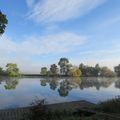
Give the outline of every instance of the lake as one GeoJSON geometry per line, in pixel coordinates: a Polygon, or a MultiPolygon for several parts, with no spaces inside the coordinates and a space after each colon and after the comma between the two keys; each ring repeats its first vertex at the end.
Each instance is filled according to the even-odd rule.
{"type": "Polygon", "coordinates": [[[39,100],[45,99],[47,104],[58,103],[72,101],[85,100],[93,103],[97,103],[101,101],[104,101],[108,99],[114,98],[118,96],[120,96],[120,78],[96,78],[92,77],[86,78],[32,78],[28,77],[24,78],[11,78],[1,77],[0,80],[0,109],[13,108],[19,107],[23,107],[30,106],[31,103],[36,99],[41,99],[39,100]]]}

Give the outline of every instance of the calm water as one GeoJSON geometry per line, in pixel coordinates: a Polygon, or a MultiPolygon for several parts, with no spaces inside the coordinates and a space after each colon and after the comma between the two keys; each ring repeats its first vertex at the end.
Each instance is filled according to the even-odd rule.
{"type": "Polygon", "coordinates": [[[95,103],[116,97],[120,95],[120,78],[116,78],[112,79],[108,78],[64,78],[39,78],[23,78],[19,79],[13,78],[0,78],[0,109],[10,108],[21,107],[27,106],[31,104],[36,98],[37,97],[40,99],[46,99],[47,104],[52,103],[56,103],[68,101],[72,101],[85,100],[95,103]]]}

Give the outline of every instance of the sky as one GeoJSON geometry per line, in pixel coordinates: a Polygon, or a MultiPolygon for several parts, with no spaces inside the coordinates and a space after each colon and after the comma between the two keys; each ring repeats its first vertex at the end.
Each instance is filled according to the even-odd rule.
{"type": "Polygon", "coordinates": [[[41,67],[45,66],[47,67],[54,63],[57,64],[61,57],[67,57],[72,65],[78,65],[82,63],[93,66],[98,63],[102,66],[107,66],[112,68],[120,63],[120,0],[0,0],[0,10],[6,15],[8,20],[8,24],[5,32],[0,38],[0,66],[5,68],[6,63],[17,63],[21,71],[27,73],[39,73],[41,67]]]}

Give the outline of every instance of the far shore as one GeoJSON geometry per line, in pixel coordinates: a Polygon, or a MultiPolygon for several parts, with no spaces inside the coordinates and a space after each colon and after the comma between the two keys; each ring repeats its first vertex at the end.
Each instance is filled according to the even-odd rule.
{"type": "Polygon", "coordinates": [[[50,76],[45,75],[35,74],[21,74],[20,76],[16,76],[16,77],[15,76],[1,75],[0,76],[1,77],[9,77],[14,78],[28,77],[39,77],[46,78],[50,77],[53,78],[51,77],[56,78],[54,77],[59,78],[84,78],[87,77],[85,78],[89,77],[100,78],[115,78],[120,76],[108,77],[106,77],[102,76],[104,77],[100,76],[77,76],[73,77],[75,76],[63,75],[54,75],[56,76],[52,75],[48,75],[50,76]]]}

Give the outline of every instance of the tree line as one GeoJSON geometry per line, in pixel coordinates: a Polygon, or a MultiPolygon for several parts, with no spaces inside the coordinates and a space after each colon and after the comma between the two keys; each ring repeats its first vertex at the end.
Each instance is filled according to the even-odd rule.
{"type": "MultiPolygon", "coordinates": [[[[56,76],[73,77],[111,77],[120,76],[120,63],[119,65],[114,67],[114,71],[113,71],[107,67],[106,66],[102,67],[101,68],[99,64],[96,64],[94,67],[92,66],[85,65],[82,63],[78,66],[73,65],[70,63],[68,58],[60,58],[60,59],[57,65],[55,64],[50,65],[50,66],[49,70],[47,67],[41,67],[40,74],[42,76],[56,76]]],[[[6,69],[4,71],[2,67],[0,67],[0,75],[7,76],[15,77],[23,75],[20,72],[20,71],[17,64],[13,63],[9,63],[6,65],[6,69]]]]}
{"type": "Polygon", "coordinates": [[[116,66],[114,69],[114,71],[113,71],[107,67],[106,66],[102,67],[101,68],[99,64],[96,64],[93,68],[92,66],[84,65],[82,62],[79,66],[75,66],[70,63],[68,58],[60,58],[59,63],[58,61],[58,65],[54,64],[51,65],[49,70],[47,67],[42,67],[41,70],[40,75],[45,76],[58,76],[56,75],[65,76],[78,77],[82,76],[83,77],[93,77],[91,76],[98,77],[114,77],[117,76],[115,75],[120,76],[120,65],[116,66]]]}

